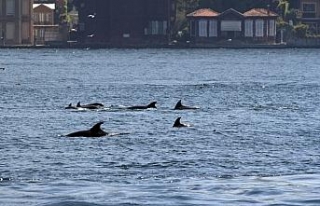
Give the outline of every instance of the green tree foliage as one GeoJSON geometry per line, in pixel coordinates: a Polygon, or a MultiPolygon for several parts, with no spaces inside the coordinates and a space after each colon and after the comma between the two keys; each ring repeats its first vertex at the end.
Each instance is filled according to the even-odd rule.
{"type": "Polygon", "coordinates": [[[303,24],[299,24],[295,26],[294,27],[294,35],[299,38],[305,38],[307,35],[308,25],[303,24]]]}
{"type": "Polygon", "coordinates": [[[59,16],[60,25],[61,24],[70,22],[70,15],[69,17],[68,12],[70,12],[75,4],[76,1],[72,0],[58,0],[57,3],[57,11],[56,11],[59,16]]]}
{"type": "Polygon", "coordinates": [[[278,6],[277,6],[281,12],[281,15],[284,19],[287,14],[289,10],[289,1],[287,0],[278,0],[278,6]]]}
{"type": "Polygon", "coordinates": [[[175,39],[181,40],[188,36],[188,23],[186,17],[187,14],[199,8],[199,0],[177,0],[176,20],[175,24],[173,28],[173,32],[175,35],[175,39]]]}
{"type": "Polygon", "coordinates": [[[194,9],[198,8],[199,4],[199,0],[177,0],[177,12],[184,12],[184,13],[193,11],[194,9]]]}

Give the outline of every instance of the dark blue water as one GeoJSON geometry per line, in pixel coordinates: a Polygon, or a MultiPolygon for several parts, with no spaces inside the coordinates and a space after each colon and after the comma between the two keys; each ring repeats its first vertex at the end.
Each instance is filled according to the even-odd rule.
{"type": "Polygon", "coordinates": [[[32,50],[0,49],[0,67],[5,67],[0,72],[0,205],[8,206],[23,205],[39,206],[82,205],[293,205],[320,205],[320,95],[320,60],[319,50],[308,49],[254,50],[233,50],[229,49],[191,50],[144,49],[140,50],[58,50],[50,49],[32,50]],[[97,138],[69,138],[64,136],[68,133],[89,128],[99,121],[104,121],[103,130],[120,135],[97,138]],[[83,103],[101,102],[106,105],[106,109],[90,111],[64,110],[65,106],[79,101],[83,103]],[[158,101],[157,110],[133,111],[118,109],[126,106],[147,104],[152,101],[158,101]],[[171,110],[180,98],[184,104],[201,107],[197,110],[183,111],[171,110]],[[192,127],[176,129],[172,127],[174,120],[179,116],[192,127]]]}

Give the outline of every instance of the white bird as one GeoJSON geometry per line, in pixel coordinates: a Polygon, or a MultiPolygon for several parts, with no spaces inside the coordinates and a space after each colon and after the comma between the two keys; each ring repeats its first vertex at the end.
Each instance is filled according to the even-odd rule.
{"type": "Polygon", "coordinates": [[[93,18],[91,19],[95,18],[96,13],[92,14],[90,14],[86,17],[91,18],[93,18]]]}

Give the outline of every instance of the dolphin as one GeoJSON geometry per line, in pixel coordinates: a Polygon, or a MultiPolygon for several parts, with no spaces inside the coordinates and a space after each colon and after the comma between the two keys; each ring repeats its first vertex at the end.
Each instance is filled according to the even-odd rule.
{"type": "Polygon", "coordinates": [[[78,109],[79,108],[94,109],[99,109],[103,107],[104,107],[104,105],[100,103],[93,103],[89,104],[81,105],[79,101],[77,104],[78,109]]]}
{"type": "Polygon", "coordinates": [[[180,123],[181,117],[178,117],[175,121],[173,127],[179,127],[177,128],[184,127],[189,127],[189,125],[181,123],[181,121],[180,123]]]}
{"type": "Polygon", "coordinates": [[[126,108],[129,109],[134,109],[132,110],[138,109],[136,110],[141,109],[156,108],[157,108],[156,105],[157,102],[155,101],[151,102],[150,104],[142,106],[131,106],[126,108]]]}
{"type": "Polygon", "coordinates": [[[182,104],[181,100],[179,100],[176,104],[174,108],[174,110],[189,110],[200,109],[198,107],[186,106],[182,104]]]}
{"type": "Polygon", "coordinates": [[[102,121],[94,125],[91,129],[87,130],[84,130],[71,133],[66,135],[68,137],[100,137],[105,136],[109,133],[107,133],[100,128],[101,124],[105,123],[102,121]]]}

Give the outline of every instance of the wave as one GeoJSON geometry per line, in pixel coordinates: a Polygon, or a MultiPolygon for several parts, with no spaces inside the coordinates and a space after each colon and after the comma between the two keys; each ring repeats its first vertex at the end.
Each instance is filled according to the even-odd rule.
{"type": "Polygon", "coordinates": [[[62,201],[64,202],[51,203],[43,205],[44,206],[137,206],[142,204],[123,203],[113,204],[100,204],[89,202],[72,201],[62,201]]]}

